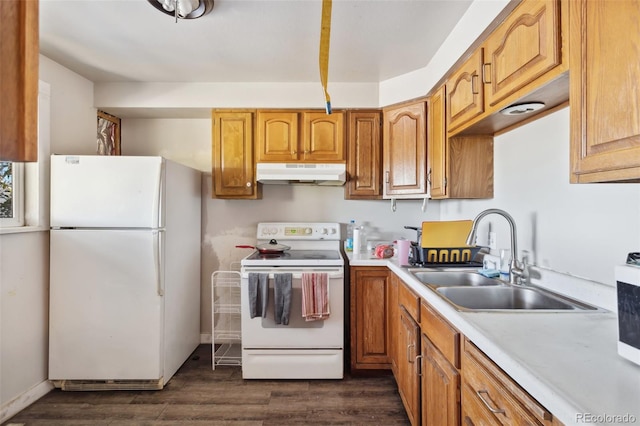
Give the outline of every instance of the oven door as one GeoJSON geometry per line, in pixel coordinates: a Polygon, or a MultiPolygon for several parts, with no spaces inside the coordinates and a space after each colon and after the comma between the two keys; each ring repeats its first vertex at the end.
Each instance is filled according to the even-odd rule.
{"type": "Polygon", "coordinates": [[[344,308],[344,268],[340,267],[244,267],[242,271],[241,307],[242,339],[243,349],[316,349],[343,348],[344,308]],[[328,273],[328,292],[330,312],[329,319],[314,321],[306,321],[302,316],[302,273],[323,272],[328,273]],[[249,312],[248,279],[249,272],[269,273],[269,297],[266,318],[259,317],[251,318],[249,312]],[[292,273],[292,292],[289,325],[276,324],[274,318],[274,277],[275,273],[292,273]]]}

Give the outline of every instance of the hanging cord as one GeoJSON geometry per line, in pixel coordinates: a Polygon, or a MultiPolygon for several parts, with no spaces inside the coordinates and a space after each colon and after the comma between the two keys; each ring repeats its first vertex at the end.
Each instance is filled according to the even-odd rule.
{"type": "Polygon", "coordinates": [[[325,96],[326,104],[326,113],[331,115],[331,105],[330,96],[327,90],[328,78],[329,47],[330,43],[331,16],[332,6],[332,0],[323,0],[322,7],[321,32],[320,37],[319,62],[320,68],[320,76],[325,96]]]}

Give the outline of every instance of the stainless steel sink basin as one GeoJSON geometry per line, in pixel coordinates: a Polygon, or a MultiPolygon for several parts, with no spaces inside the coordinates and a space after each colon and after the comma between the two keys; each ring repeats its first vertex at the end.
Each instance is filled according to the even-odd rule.
{"type": "Polygon", "coordinates": [[[467,271],[409,271],[420,281],[425,284],[435,287],[440,287],[444,286],[449,287],[453,286],[460,287],[493,286],[505,285],[505,283],[496,279],[486,277],[475,272],[467,271]]]}
{"type": "Polygon", "coordinates": [[[436,289],[437,292],[460,310],[471,311],[518,310],[553,310],[562,311],[589,310],[594,311],[599,309],[589,305],[543,291],[538,289],[507,286],[479,287],[441,287],[436,289]]]}

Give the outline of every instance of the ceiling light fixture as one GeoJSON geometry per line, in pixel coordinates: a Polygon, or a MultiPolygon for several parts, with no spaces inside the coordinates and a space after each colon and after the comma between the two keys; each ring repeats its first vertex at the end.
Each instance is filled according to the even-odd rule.
{"type": "Polygon", "coordinates": [[[178,19],[196,19],[209,13],[213,8],[214,0],[148,0],[155,8],[168,15],[176,17],[176,23],[178,19]]]}

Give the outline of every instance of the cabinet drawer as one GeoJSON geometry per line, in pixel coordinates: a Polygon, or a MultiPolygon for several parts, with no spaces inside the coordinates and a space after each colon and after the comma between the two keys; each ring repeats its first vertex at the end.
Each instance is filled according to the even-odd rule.
{"type": "Polygon", "coordinates": [[[420,298],[405,284],[401,282],[398,289],[398,304],[404,306],[406,310],[416,322],[420,322],[420,298]]]}
{"type": "Polygon", "coordinates": [[[444,319],[438,314],[423,300],[420,306],[421,310],[420,317],[421,330],[434,344],[451,364],[457,368],[460,368],[460,333],[444,319]]]}
{"type": "Polygon", "coordinates": [[[467,405],[482,409],[483,416],[493,417],[494,422],[506,425],[520,425],[551,424],[552,415],[470,342],[465,339],[462,357],[463,394],[462,407],[467,405]]]}

